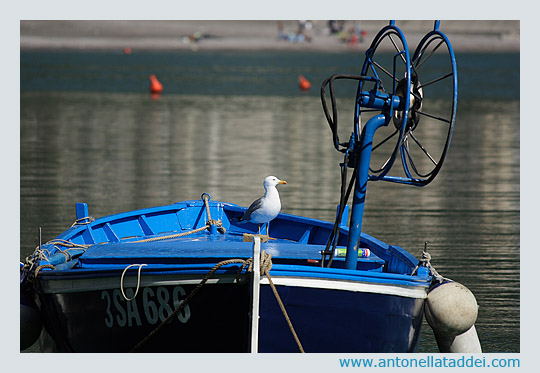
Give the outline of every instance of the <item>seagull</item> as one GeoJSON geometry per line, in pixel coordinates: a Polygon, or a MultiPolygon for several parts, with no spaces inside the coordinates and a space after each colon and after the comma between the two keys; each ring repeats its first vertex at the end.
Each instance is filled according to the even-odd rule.
{"type": "MultiPolygon", "coordinates": [[[[255,223],[259,225],[259,235],[260,233],[261,224],[268,223],[276,217],[279,213],[281,208],[281,204],[278,191],[276,186],[280,184],[287,184],[287,181],[281,180],[274,176],[267,176],[263,183],[265,190],[264,196],[254,201],[249,207],[244,214],[238,221],[241,224],[247,222],[255,223]]],[[[269,235],[269,229],[267,226],[267,235],[269,235]]]]}

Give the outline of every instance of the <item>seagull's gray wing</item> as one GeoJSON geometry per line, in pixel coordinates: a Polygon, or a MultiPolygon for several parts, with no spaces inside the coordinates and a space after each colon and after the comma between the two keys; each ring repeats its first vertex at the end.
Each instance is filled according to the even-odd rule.
{"type": "Polygon", "coordinates": [[[251,218],[251,214],[256,210],[262,206],[262,198],[264,197],[261,197],[253,202],[249,207],[244,214],[239,220],[240,221],[249,221],[251,218]]]}

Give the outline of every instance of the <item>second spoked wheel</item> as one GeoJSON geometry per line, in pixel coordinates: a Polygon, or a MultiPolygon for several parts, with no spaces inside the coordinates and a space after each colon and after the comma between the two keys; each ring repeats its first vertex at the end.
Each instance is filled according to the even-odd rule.
{"type": "Polygon", "coordinates": [[[418,123],[405,132],[401,153],[405,173],[409,177],[415,178],[425,186],[434,179],[442,166],[450,144],[454,129],[457,105],[457,69],[454,52],[450,43],[444,34],[436,30],[425,36],[418,46],[411,60],[413,75],[418,77],[417,89],[421,97],[421,105],[411,107],[410,118],[418,123]]]}
{"type": "MultiPolygon", "coordinates": [[[[370,165],[370,179],[375,180],[384,178],[398,158],[403,166],[400,176],[412,180],[415,185],[427,185],[435,178],[443,163],[452,137],[457,107],[457,69],[453,49],[446,36],[436,28],[424,37],[409,60],[407,46],[399,30],[389,26],[378,34],[367,53],[362,72],[363,76],[370,76],[378,80],[380,86],[367,86],[375,84],[362,82],[359,88],[364,90],[377,89],[391,95],[398,95],[406,99],[409,110],[394,111],[389,124],[377,131],[373,142],[372,159],[370,165]],[[407,84],[410,88],[407,100],[407,84]],[[410,83],[407,78],[410,70],[410,83]]],[[[381,112],[367,108],[359,108],[359,122],[366,122],[372,116],[381,112]]],[[[392,174],[396,172],[394,167],[392,174]]]]}

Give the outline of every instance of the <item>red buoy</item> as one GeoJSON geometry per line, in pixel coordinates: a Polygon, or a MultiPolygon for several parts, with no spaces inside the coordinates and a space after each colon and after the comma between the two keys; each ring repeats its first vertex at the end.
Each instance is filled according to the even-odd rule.
{"type": "Polygon", "coordinates": [[[153,93],[161,93],[163,90],[163,86],[159,81],[154,74],[151,74],[150,77],[151,84],[150,87],[150,92],[153,93]]]}
{"type": "Polygon", "coordinates": [[[304,76],[300,75],[299,78],[299,86],[301,90],[306,91],[304,90],[309,90],[311,86],[311,84],[304,76]]]}
{"type": "Polygon", "coordinates": [[[131,54],[131,48],[129,47],[125,47],[124,50],[124,54],[131,54]]]}

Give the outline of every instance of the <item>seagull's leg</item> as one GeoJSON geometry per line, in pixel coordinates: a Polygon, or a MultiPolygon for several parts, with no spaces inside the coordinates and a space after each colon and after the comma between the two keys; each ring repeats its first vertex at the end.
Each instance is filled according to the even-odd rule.
{"type": "Polygon", "coordinates": [[[267,224],[267,235],[268,239],[273,240],[277,239],[275,238],[273,238],[269,236],[269,221],[267,224]]]}
{"type": "Polygon", "coordinates": [[[261,224],[258,225],[259,228],[258,233],[259,231],[259,235],[261,235],[261,224]]]}

